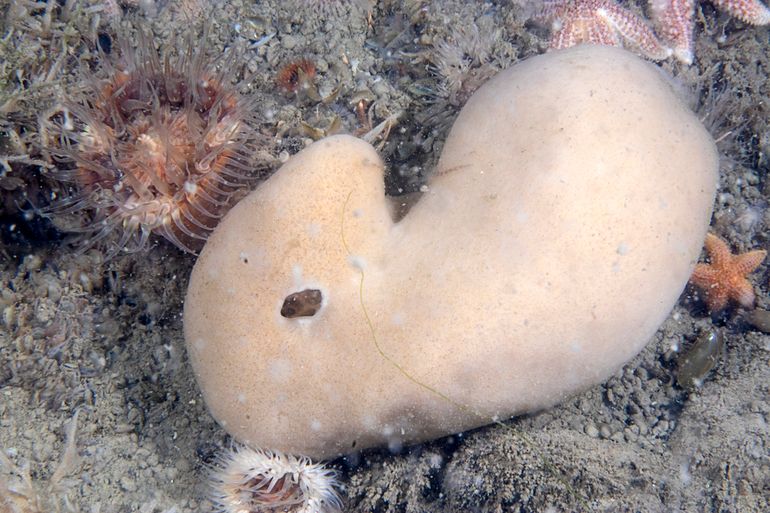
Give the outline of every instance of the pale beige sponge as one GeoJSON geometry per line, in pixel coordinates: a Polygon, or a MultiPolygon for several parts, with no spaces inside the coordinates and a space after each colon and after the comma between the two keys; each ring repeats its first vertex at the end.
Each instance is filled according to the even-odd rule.
{"type": "Polygon", "coordinates": [[[403,219],[395,222],[383,186],[384,165],[371,145],[347,135],[320,140],[299,153],[229,213],[209,239],[193,271],[185,304],[184,327],[190,359],[209,410],[228,432],[247,445],[324,459],[373,446],[397,447],[450,434],[552,405],[607,378],[641,350],[673,308],[699,255],[710,218],[717,180],[718,156],[710,134],[679,100],[656,67],[620,49],[583,46],[530,58],[499,74],[475,93],[459,115],[425,193],[403,219]]]}

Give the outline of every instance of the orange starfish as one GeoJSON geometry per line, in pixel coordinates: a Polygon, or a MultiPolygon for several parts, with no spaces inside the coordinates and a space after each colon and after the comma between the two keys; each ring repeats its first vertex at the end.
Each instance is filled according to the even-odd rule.
{"type": "Polygon", "coordinates": [[[725,241],[713,234],[708,233],[705,240],[705,248],[711,260],[710,264],[701,263],[697,264],[690,278],[690,282],[703,291],[705,300],[710,312],[716,312],[722,310],[731,299],[744,307],[749,308],[754,306],[755,295],[752,285],[746,277],[760,265],[767,255],[767,250],[754,250],[742,254],[734,255],[725,241]]]}

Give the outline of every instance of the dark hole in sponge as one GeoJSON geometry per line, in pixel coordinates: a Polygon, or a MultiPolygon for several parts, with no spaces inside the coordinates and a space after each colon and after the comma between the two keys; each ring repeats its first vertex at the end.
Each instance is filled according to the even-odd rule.
{"type": "Polygon", "coordinates": [[[293,293],[286,297],[281,308],[281,315],[286,318],[307,317],[315,315],[321,306],[322,300],[322,294],[320,290],[316,289],[307,289],[302,291],[293,293]]]}

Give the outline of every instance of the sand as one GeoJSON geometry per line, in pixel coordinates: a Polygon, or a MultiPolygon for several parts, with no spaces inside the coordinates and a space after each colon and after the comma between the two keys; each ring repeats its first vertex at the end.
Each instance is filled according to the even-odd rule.
{"type": "MultiPolygon", "coordinates": [[[[37,146],[36,115],[55,104],[56,89],[67,90],[76,83],[78,60],[87,62],[95,38],[112,40],[117,32],[142,25],[160,41],[209,17],[214,46],[240,37],[254,46],[244,57],[270,121],[265,128],[281,137],[276,154],[290,155],[337,124],[346,132],[363,134],[388,117],[402,114],[386,139],[374,138],[392,171],[387,182],[390,193],[414,192],[434,165],[451,122],[468,95],[496,70],[546,49],[548,29],[527,22],[522,2],[379,1],[369,16],[357,0],[312,15],[310,1],[293,6],[278,2],[217,2],[211,17],[202,0],[120,3],[120,11],[110,11],[112,2],[82,2],[96,8],[65,21],[52,11],[53,27],[66,27],[67,58],[59,59],[61,41],[45,52],[53,32],[23,19],[0,45],[5,64],[0,77],[0,105],[4,105],[0,153],[17,157],[0,175],[0,445],[0,498],[12,491],[22,512],[146,513],[208,511],[206,475],[219,450],[232,442],[205,410],[184,351],[180,311],[193,258],[158,238],[145,254],[119,256],[105,263],[98,248],[78,256],[55,224],[20,209],[66,189],[40,175],[35,161],[47,159],[37,146]],[[319,96],[329,98],[339,85],[341,92],[326,103],[288,96],[274,88],[274,75],[285,62],[305,56],[317,62],[319,96]],[[12,105],[5,102],[18,85],[17,67],[26,67],[25,78],[51,81],[12,105]],[[355,113],[361,99],[373,119],[355,113]],[[23,134],[21,146],[7,130],[23,134]],[[353,9],[352,25],[341,16],[353,9]]],[[[746,313],[732,308],[712,318],[688,287],[672,314],[643,352],[608,381],[550,410],[398,451],[372,450],[330,463],[341,471],[346,512],[694,511],[761,512],[770,510],[770,402],[770,337],[746,321],[746,313]],[[689,391],[676,384],[677,350],[686,351],[702,331],[723,328],[726,346],[699,388],[689,391]]],[[[691,66],[665,61],[660,67],[676,81],[719,141],[723,164],[712,229],[738,250],[768,247],[770,126],[768,29],[748,27],[700,2],[697,19],[696,62],[691,66]]],[[[760,308],[769,309],[767,263],[752,276],[760,308]]],[[[7,21],[13,12],[5,0],[0,5],[7,21]]],[[[15,510],[0,500],[0,513],[15,510]]],[[[623,2],[640,13],[638,2],[623,2]]]]}

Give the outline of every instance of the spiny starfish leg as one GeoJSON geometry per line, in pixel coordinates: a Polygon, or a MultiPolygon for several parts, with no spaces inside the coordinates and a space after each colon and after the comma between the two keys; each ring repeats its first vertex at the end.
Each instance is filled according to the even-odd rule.
{"type": "Polygon", "coordinates": [[[764,4],[758,0],[711,0],[717,7],[722,10],[746,23],[754,25],[765,25],[770,24],[770,9],[764,4]]]}
{"type": "Polygon", "coordinates": [[[551,22],[553,33],[550,45],[552,49],[566,48],[582,43],[600,44],[615,46],[627,46],[637,50],[644,56],[653,60],[663,60],[671,54],[670,50],[662,44],[645,20],[612,0],[546,0],[536,18],[544,21],[551,22]]]}
{"type": "MultiPolygon", "coordinates": [[[[694,58],[693,49],[693,39],[695,0],[650,0],[649,5],[657,28],[662,37],[672,48],[674,57],[687,64],[691,64],[694,58]]],[[[716,7],[732,16],[752,25],[765,25],[770,24],[770,9],[759,0],[711,0],[716,7]]]]}
{"type": "Polygon", "coordinates": [[[673,54],[677,59],[687,64],[691,64],[694,58],[693,47],[694,12],[695,4],[694,0],[651,0],[650,5],[653,18],[664,40],[671,46],[673,54]]]}

